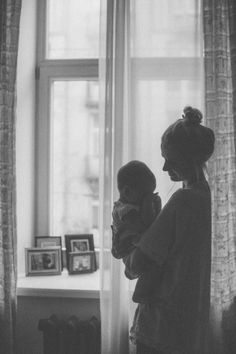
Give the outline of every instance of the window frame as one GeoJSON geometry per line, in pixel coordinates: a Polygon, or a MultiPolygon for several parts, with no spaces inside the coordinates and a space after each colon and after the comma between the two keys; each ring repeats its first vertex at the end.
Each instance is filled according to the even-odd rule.
{"type": "MultiPolygon", "coordinates": [[[[46,48],[47,0],[38,1],[37,45],[36,82],[37,91],[36,106],[36,184],[35,189],[36,195],[35,212],[35,235],[48,235],[50,232],[50,109],[50,84],[53,80],[68,79],[73,79],[77,80],[81,79],[94,80],[98,80],[99,76],[99,59],[46,59],[46,48]]],[[[141,81],[178,80],[188,80],[192,81],[194,78],[194,67],[200,67],[203,71],[202,62],[202,57],[145,57],[131,58],[131,69],[136,70],[136,80],[141,81]]]]}
{"type": "Polygon", "coordinates": [[[51,235],[50,214],[51,207],[50,194],[50,168],[51,144],[50,140],[51,128],[50,116],[51,108],[50,100],[51,92],[51,83],[56,80],[89,80],[94,81],[98,80],[99,66],[99,62],[98,58],[80,59],[46,59],[46,35],[47,13],[47,0],[38,1],[37,34],[36,56],[37,55],[35,74],[36,80],[36,132],[35,136],[36,152],[36,156],[35,171],[36,175],[35,182],[35,235],[51,235]]]}

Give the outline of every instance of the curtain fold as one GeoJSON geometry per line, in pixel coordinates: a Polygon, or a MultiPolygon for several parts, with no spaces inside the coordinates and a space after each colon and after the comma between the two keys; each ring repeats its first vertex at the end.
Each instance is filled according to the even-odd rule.
{"type": "Polygon", "coordinates": [[[206,124],[213,129],[216,137],[215,152],[208,166],[210,187],[212,191],[212,233],[213,237],[212,252],[212,283],[211,306],[211,354],[236,353],[236,342],[235,338],[236,328],[236,235],[236,156],[235,148],[236,134],[236,24],[235,0],[222,0],[218,1],[203,0],[204,38],[206,92],[206,124]]]}
{"type": "Polygon", "coordinates": [[[16,353],[15,338],[16,306],[16,283],[17,279],[16,264],[16,196],[15,151],[15,112],[16,102],[15,91],[17,56],[18,48],[19,26],[21,7],[21,0],[2,0],[0,3],[0,352],[6,354],[11,354],[16,353]]]}
{"type": "Polygon", "coordinates": [[[110,253],[111,245],[111,213],[113,201],[118,198],[116,182],[116,174],[120,166],[130,159],[128,146],[129,122],[128,77],[128,52],[126,39],[130,36],[126,33],[129,31],[127,18],[129,5],[129,1],[125,0],[111,0],[102,4],[102,17],[107,19],[101,24],[101,38],[106,38],[106,42],[101,44],[100,65],[101,98],[100,102],[105,103],[100,105],[102,110],[101,117],[102,124],[101,129],[104,139],[102,139],[102,154],[104,164],[102,170],[102,184],[100,187],[102,199],[101,204],[103,207],[101,218],[102,222],[100,229],[103,236],[101,239],[101,252],[100,263],[103,270],[101,274],[101,313],[102,333],[108,333],[102,337],[102,353],[125,354],[129,352],[128,328],[129,306],[129,285],[128,281],[124,276],[124,268],[122,262],[117,260],[113,260],[110,253]]]}
{"type": "Polygon", "coordinates": [[[184,106],[189,105],[202,109],[202,103],[203,63],[201,41],[200,0],[182,0],[182,8],[179,7],[179,0],[101,0],[100,56],[99,63],[101,142],[100,186],[100,256],[101,294],[102,354],[121,354],[134,353],[135,348],[129,341],[129,331],[137,304],[133,303],[131,299],[136,281],[128,281],[125,277],[122,261],[113,259],[111,255],[111,214],[113,206],[113,202],[119,198],[116,183],[116,174],[121,165],[132,159],[142,160],[151,168],[157,178],[157,189],[164,204],[179,185],[171,182],[166,174],[162,171],[163,163],[160,148],[162,134],[169,124],[181,117],[184,106]]]}

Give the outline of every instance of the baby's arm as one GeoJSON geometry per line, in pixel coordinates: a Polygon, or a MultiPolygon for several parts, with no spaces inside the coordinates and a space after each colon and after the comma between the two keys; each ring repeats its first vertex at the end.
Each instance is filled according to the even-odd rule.
{"type": "Polygon", "coordinates": [[[112,255],[116,258],[122,258],[130,253],[134,248],[134,242],[138,242],[140,238],[140,232],[143,232],[145,229],[145,225],[141,221],[140,214],[134,209],[128,212],[122,219],[122,225],[120,225],[119,231],[115,233],[113,229],[112,255]]]}

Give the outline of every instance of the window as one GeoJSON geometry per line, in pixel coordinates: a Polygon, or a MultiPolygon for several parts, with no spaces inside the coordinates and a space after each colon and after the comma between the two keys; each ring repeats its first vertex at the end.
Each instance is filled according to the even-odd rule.
{"type": "Polygon", "coordinates": [[[98,79],[99,18],[100,4],[99,0],[44,0],[39,2],[38,31],[38,60],[36,73],[37,77],[38,97],[37,124],[37,170],[36,193],[36,235],[63,235],[71,233],[94,233],[95,246],[98,246],[98,238],[99,156],[98,79]]]}
{"type": "Polygon", "coordinates": [[[179,117],[181,119],[182,109],[187,105],[203,109],[203,65],[201,29],[200,2],[196,0],[183,0],[180,7],[179,0],[158,0],[154,6],[154,1],[138,0],[130,0],[130,8],[131,14],[130,19],[132,71],[132,85],[131,98],[133,102],[131,111],[134,130],[133,134],[132,149],[135,158],[142,159],[148,163],[157,177],[157,185],[164,204],[178,185],[168,180],[166,173],[162,172],[163,160],[160,152],[161,136],[164,130],[179,117]]]}
{"type": "MultiPolygon", "coordinates": [[[[98,107],[99,92],[98,77],[99,29],[100,4],[99,0],[43,0],[39,2],[37,84],[38,82],[37,135],[36,227],[36,235],[63,235],[69,233],[94,233],[95,245],[98,246],[99,184],[99,130],[98,107]]],[[[133,128],[131,146],[133,157],[146,161],[158,177],[158,188],[164,203],[173,191],[173,185],[161,171],[163,160],[159,152],[161,135],[167,126],[176,119],[176,111],[180,110],[187,104],[202,108],[202,62],[200,30],[200,9],[196,8],[197,0],[183,0],[181,9],[178,0],[158,0],[158,6],[148,6],[146,0],[130,0],[131,19],[130,23],[131,37],[131,99],[135,102],[131,111],[133,128]]]]}

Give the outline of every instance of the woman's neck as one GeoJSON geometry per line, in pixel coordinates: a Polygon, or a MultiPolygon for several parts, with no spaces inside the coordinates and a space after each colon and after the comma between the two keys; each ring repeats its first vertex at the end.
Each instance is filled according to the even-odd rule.
{"type": "Polygon", "coordinates": [[[197,172],[193,174],[193,175],[188,178],[186,178],[183,182],[183,187],[186,188],[190,188],[193,184],[201,182],[206,182],[205,174],[204,173],[203,169],[200,170],[196,171],[197,172]]]}

